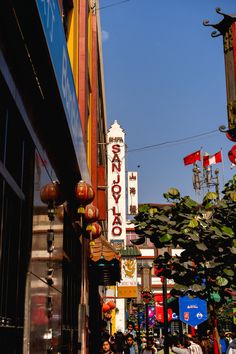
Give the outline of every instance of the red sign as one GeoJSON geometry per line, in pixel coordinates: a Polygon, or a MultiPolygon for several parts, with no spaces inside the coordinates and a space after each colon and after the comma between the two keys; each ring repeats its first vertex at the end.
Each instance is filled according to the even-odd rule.
{"type": "MultiPolygon", "coordinates": [[[[156,320],[159,322],[164,323],[164,308],[163,306],[158,304],[157,306],[156,304],[156,320]]],[[[168,309],[168,322],[172,320],[172,309],[168,309]]]]}

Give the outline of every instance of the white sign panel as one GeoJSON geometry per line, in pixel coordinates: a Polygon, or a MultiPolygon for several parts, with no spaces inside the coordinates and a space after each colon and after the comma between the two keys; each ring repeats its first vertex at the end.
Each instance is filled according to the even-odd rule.
{"type": "Polygon", "coordinates": [[[133,258],[122,258],[122,264],[121,275],[122,279],[120,283],[118,284],[121,286],[136,286],[137,284],[137,261],[135,257],[131,257],[133,258]]]}
{"type": "Polygon", "coordinates": [[[128,214],[131,215],[136,215],[138,212],[138,176],[137,172],[128,172],[128,187],[127,191],[128,197],[128,214]]]}
{"type": "Polygon", "coordinates": [[[118,123],[115,120],[114,122],[109,130],[107,135],[108,139],[107,151],[108,183],[108,240],[110,241],[113,239],[120,240],[124,240],[124,243],[126,243],[126,195],[125,172],[125,135],[124,131],[118,123]]]}

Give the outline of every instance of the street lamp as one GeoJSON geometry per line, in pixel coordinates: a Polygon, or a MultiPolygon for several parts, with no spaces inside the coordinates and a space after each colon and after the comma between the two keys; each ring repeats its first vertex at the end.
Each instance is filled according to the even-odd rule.
{"type": "Polygon", "coordinates": [[[143,301],[145,305],[145,309],[146,329],[146,338],[148,341],[149,337],[149,324],[148,309],[148,305],[149,303],[152,299],[153,295],[151,289],[151,267],[147,265],[147,266],[142,267],[141,272],[142,287],[141,296],[143,301]]]}

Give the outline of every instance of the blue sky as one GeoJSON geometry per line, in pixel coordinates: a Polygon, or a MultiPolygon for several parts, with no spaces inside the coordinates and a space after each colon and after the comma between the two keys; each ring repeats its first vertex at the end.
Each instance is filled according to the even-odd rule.
{"type": "Polygon", "coordinates": [[[206,18],[212,23],[218,23],[223,17],[214,11],[219,6],[223,12],[229,14],[236,13],[236,0],[131,0],[119,4],[119,0],[100,0],[100,13],[103,38],[103,54],[108,128],[116,119],[125,131],[128,151],[126,161],[126,171],[138,171],[139,181],[139,203],[159,203],[166,202],[162,195],[171,187],[177,187],[183,196],[188,195],[197,200],[192,184],[192,165],[184,166],[183,157],[199,149],[204,153],[214,154],[222,148],[223,164],[214,165],[212,169],[219,168],[221,186],[236,173],[236,168],[232,169],[228,156],[228,152],[234,143],[228,140],[224,134],[217,130],[220,125],[227,125],[225,70],[222,37],[211,38],[213,27],[204,27],[202,23],[206,18]],[[173,141],[186,138],[184,142],[166,144],[152,148],[134,151],[132,150],[173,141]],[[189,137],[203,134],[213,132],[194,139],[187,139],[189,137]]]}

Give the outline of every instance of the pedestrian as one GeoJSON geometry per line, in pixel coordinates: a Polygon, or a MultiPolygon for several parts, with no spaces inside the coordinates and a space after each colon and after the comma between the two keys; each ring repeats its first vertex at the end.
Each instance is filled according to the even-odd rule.
{"type": "Polygon", "coordinates": [[[171,350],[173,353],[180,354],[189,354],[190,352],[188,348],[189,344],[183,337],[182,339],[177,336],[173,336],[171,339],[171,350]]]}
{"type": "Polygon", "coordinates": [[[123,354],[123,352],[125,348],[125,338],[123,333],[121,332],[123,331],[118,330],[117,333],[114,334],[114,338],[115,338],[113,349],[115,354],[123,354]]]}
{"type": "Polygon", "coordinates": [[[114,352],[112,351],[110,342],[107,340],[103,340],[102,343],[101,349],[101,353],[106,354],[114,354],[114,352]]]}
{"type": "Polygon", "coordinates": [[[202,348],[201,347],[196,338],[193,337],[189,334],[187,334],[186,337],[188,348],[190,354],[203,354],[202,348]]]}
{"type": "Polygon", "coordinates": [[[231,342],[230,342],[226,352],[226,354],[236,354],[236,333],[232,333],[231,338],[232,338],[231,342]]]}
{"type": "Polygon", "coordinates": [[[124,333],[124,336],[127,337],[127,335],[132,334],[133,338],[136,339],[137,333],[136,335],[136,331],[135,331],[133,322],[129,321],[127,325],[127,328],[124,333]]]}
{"type": "Polygon", "coordinates": [[[132,334],[127,334],[126,339],[126,345],[124,350],[124,354],[138,354],[139,352],[138,346],[135,340],[134,339],[132,334]]]}
{"type": "Polygon", "coordinates": [[[225,333],[220,333],[220,340],[221,352],[222,354],[226,354],[227,349],[229,344],[224,334],[225,333]]]}
{"type": "Polygon", "coordinates": [[[157,350],[154,345],[153,342],[153,340],[152,339],[148,339],[146,343],[146,346],[141,350],[141,354],[157,354],[157,350]]]}
{"type": "Polygon", "coordinates": [[[213,354],[213,344],[209,337],[210,336],[204,336],[200,339],[200,343],[203,353],[204,354],[213,354]]]}

